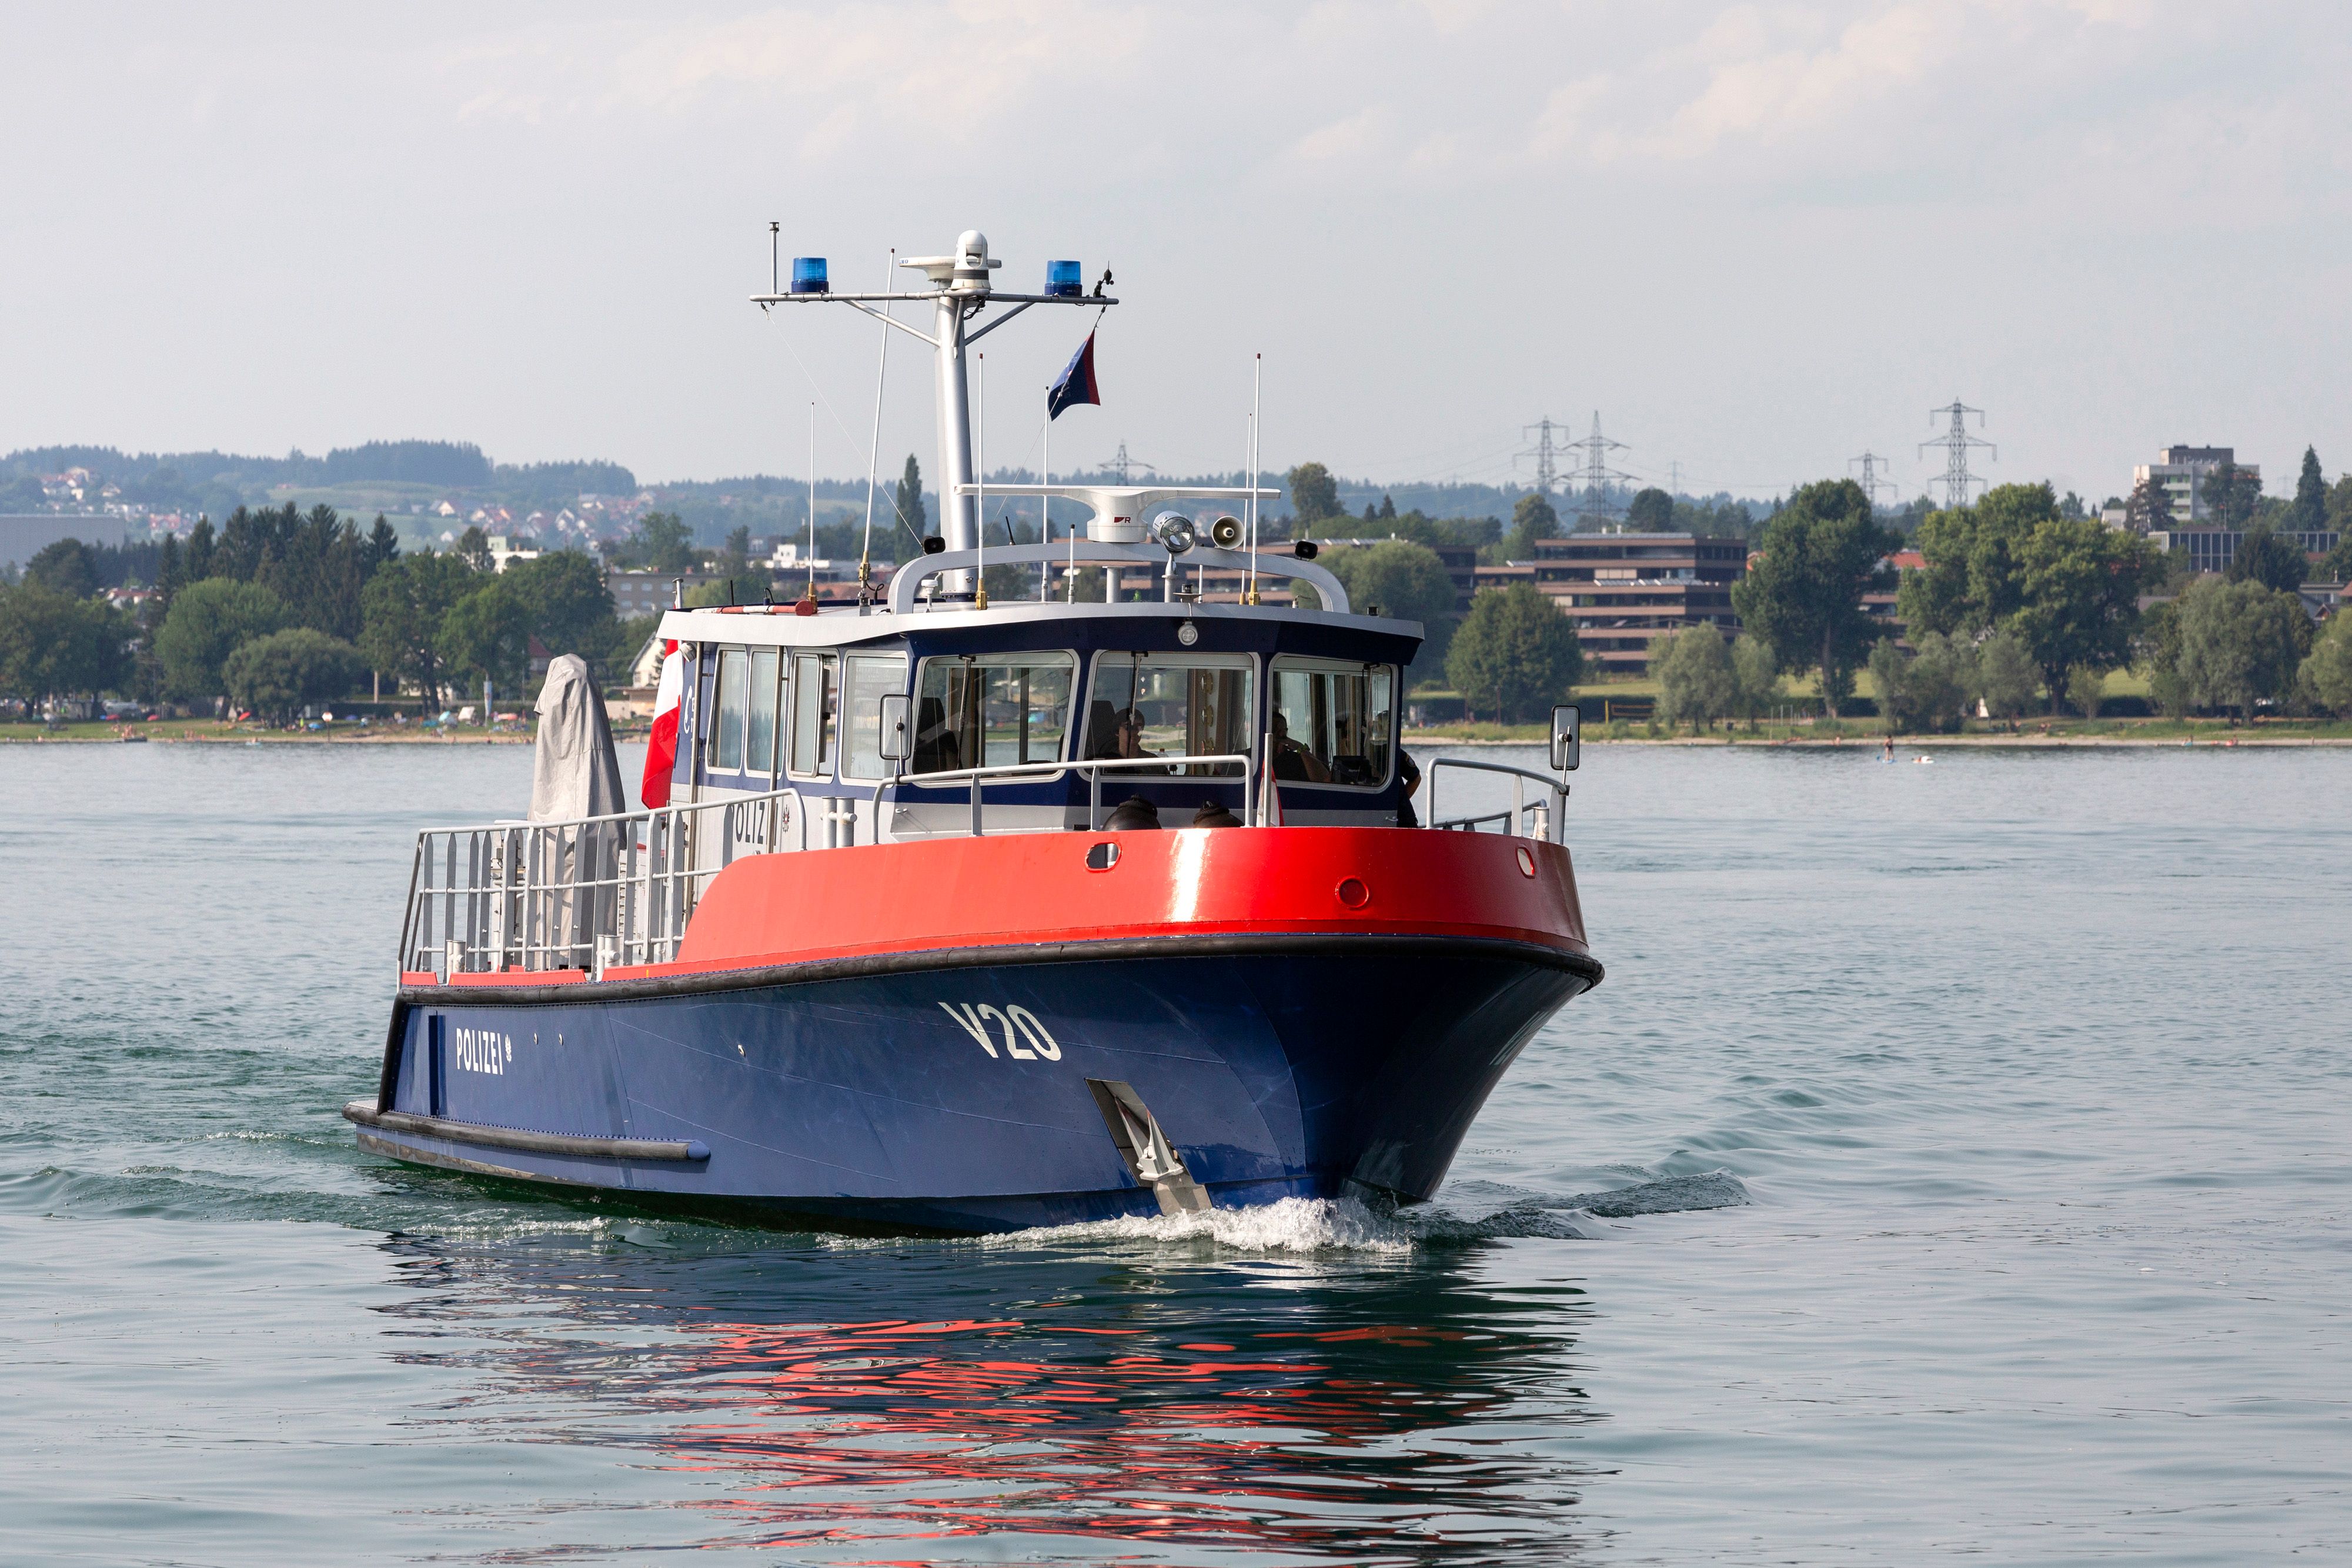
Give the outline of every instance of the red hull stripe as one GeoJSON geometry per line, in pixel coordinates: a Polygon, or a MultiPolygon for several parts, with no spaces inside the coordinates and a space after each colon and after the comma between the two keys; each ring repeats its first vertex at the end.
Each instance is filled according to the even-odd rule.
{"type": "Polygon", "coordinates": [[[608,969],[608,978],[678,974],[945,948],[1255,933],[1426,935],[1490,937],[1536,943],[1581,954],[1588,950],[1569,854],[1561,847],[1502,836],[1348,827],[1003,835],[760,856],[736,862],[716,877],[693,915],[677,963],[608,969]],[[1088,870],[1087,851],[1108,841],[1120,849],[1109,871],[1088,870]]]}

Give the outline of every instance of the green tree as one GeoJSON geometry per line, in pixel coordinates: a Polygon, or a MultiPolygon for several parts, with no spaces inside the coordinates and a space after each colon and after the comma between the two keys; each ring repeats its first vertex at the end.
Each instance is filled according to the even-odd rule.
{"type": "Polygon", "coordinates": [[[917,457],[910,453],[907,459],[902,474],[892,493],[894,506],[898,517],[918,542],[929,532],[923,495],[923,481],[917,457]]]}
{"type": "Polygon", "coordinates": [[[228,655],[244,643],[270,634],[294,622],[293,612],[275,592],[256,583],[213,578],[192,584],[176,595],[154,642],[165,693],[178,699],[202,701],[226,694],[224,667],[228,655]]]}
{"type": "Polygon", "coordinates": [[[1884,636],[1873,646],[1868,663],[1882,721],[1889,735],[1912,727],[1916,721],[1909,708],[1908,678],[1914,656],[1904,651],[1893,636],[1884,636]]]}
{"type": "Polygon", "coordinates": [[[2352,718],[2352,615],[2338,612],[2328,622],[2303,663],[2302,674],[2311,683],[2316,699],[2338,718],[2352,718]]]}
{"type": "Polygon", "coordinates": [[[1409,681],[1419,682],[1442,677],[1457,616],[1457,591],[1440,558],[1425,546],[1402,539],[1391,539],[1362,549],[1332,549],[1321,560],[1339,579],[1360,612],[1375,604],[1386,614],[1422,622],[1426,636],[1410,667],[1409,681]]]}
{"type": "Polygon", "coordinates": [[[26,562],[24,572],[26,580],[40,583],[58,593],[72,599],[87,599],[99,591],[98,572],[89,549],[78,539],[68,538],[50,544],[34,554],[26,562]]]}
{"type": "Polygon", "coordinates": [[[2315,580],[2342,584],[2352,580],[2352,529],[2340,533],[2337,542],[2323,559],[2316,570],[2315,580]]]}
{"type": "Polygon", "coordinates": [[[1323,464],[1309,461],[1289,470],[1285,476],[1285,486],[1290,498],[1300,538],[1310,537],[1314,523],[1345,515],[1338,500],[1336,481],[1323,464]]]}
{"type": "Polygon", "coordinates": [[[691,571],[696,564],[691,544],[691,531],[677,513],[648,512],[639,521],[631,542],[653,570],[666,575],[679,575],[691,571]]]}
{"type": "Polygon", "coordinates": [[[1516,583],[1505,589],[1480,591],[1473,599],[1471,609],[1454,636],[1445,666],[1449,681],[1472,711],[1490,701],[1499,721],[1507,723],[1549,709],[1583,676],[1583,654],[1573,626],[1547,596],[1528,583],[1516,583]]]}
{"type": "Polygon", "coordinates": [[[1930,632],[1919,634],[1915,643],[1916,652],[1904,674],[1903,706],[1911,721],[1922,728],[1941,733],[1958,733],[1976,698],[1978,683],[1977,649],[1968,639],[1930,632]]]}
{"type": "Polygon", "coordinates": [[[1559,536],[1559,518],[1548,497],[1542,491],[1531,491],[1520,497],[1515,504],[1510,528],[1503,548],[1505,559],[1525,560],[1534,558],[1536,540],[1559,536]]]}
{"type": "Polygon", "coordinates": [[[610,639],[615,607],[603,574],[594,561],[577,550],[547,551],[535,559],[513,561],[500,577],[521,604],[528,632],[538,636],[551,654],[577,653],[593,659],[610,639]]]}
{"type": "Polygon", "coordinates": [[[1657,706],[1659,716],[1669,725],[1689,723],[1695,732],[1703,725],[1711,728],[1716,720],[1734,711],[1737,685],[1730,653],[1719,630],[1710,622],[1686,627],[1654,643],[1654,668],[1661,687],[1657,706]]]}
{"type": "Polygon", "coordinates": [[[2002,623],[2020,639],[2042,673],[2053,709],[2074,670],[2084,664],[2109,670],[2128,663],[2139,622],[2138,596],[2160,578],[2161,565],[2147,540],[2088,519],[2070,519],[2053,515],[2036,523],[2011,553],[2016,571],[2014,607],[2002,623]]]}
{"type": "Polygon", "coordinates": [[[1675,503],[1671,495],[1660,488],[1649,487],[1635,493],[1629,505],[1626,524],[1629,532],[1655,533],[1672,531],[1674,525],[1675,503]]]}
{"type": "Polygon", "coordinates": [[[524,598],[501,575],[479,576],[443,615],[436,639],[443,668],[452,681],[462,681],[464,690],[470,693],[488,678],[497,690],[520,695],[527,685],[530,627],[524,598]]]}
{"type": "Polygon", "coordinates": [[[362,634],[358,645],[372,668],[417,688],[429,710],[439,707],[445,678],[441,648],[442,621],[451,606],[475,583],[478,575],[457,556],[427,551],[402,556],[380,569],[370,580],[363,593],[362,634]]]}
{"type": "Polygon", "coordinates": [[[100,601],[72,597],[33,579],[11,585],[0,580],[0,688],[37,706],[55,697],[90,695],[122,688],[133,667],[128,645],[134,628],[127,617],[100,601]]]}
{"type": "Polygon", "coordinates": [[[491,554],[487,532],[479,525],[470,525],[457,538],[453,552],[476,572],[487,572],[493,570],[495,563],[491,554]]]}
{"type": "Polygon", "coordinates": [[[2259,476],[2225,461],[2214,472],[2197,481],[2197,494],[2206,508],[2210,526],[2231,530],[2242,529],[2252,522],[2262,501],[2259,476]]]}
{"type": "Polygon", "coordinates": [[[1875,522],[1865,493],[1851,480],[1833,480],[1802,486],[1765,528],[1759,554],[1748,575],[1732,587],[1733,605],[1741,621],[1777,651],[1786,669],[1820,668],[1825,712],[1835,719],[1839,693],[1851,687],[1852,672],[1880,627],[1864,607],[1863,595],[1888,580],[1884,559],[1900,541],[1875,522]]]}
{"type": "Polygon", "coordinates": [[[1770,645],[1753,634],[1744,632],[1736,639],[1730,649],[1730,666],[1733,678],[1731,712],[1748,720],[1751,729],[1781,695],[1780,663],[1770,645]]]}
{"type": "Polygon", "coordinates": [[[2295,494],[2289,513],[2289,530],[2299,533],[2322,531],[2328,526],[2328,491],[2315,448],[2307,446],[2302,460],[2295,494]]]}
{"type": "Polygon", "coordinates": [[[379,514],[367,538],[366,547],[368,574],[373,575],[373,570],[393,559],[399,554],[398,535],[383,516],[379,514]]]}
{"type": "Polygon", "coordinates": [[[2266,523],[2256,522],[2247,528],[2224,575],[2228,581],[2255,581],[2273,591],[2293,591],[2303,586],[2308,569],[2307,557],[2294,541],[2281,536],[2266,523]]]}
{"type": "Polygon", "coordinates": [[[2208,706],[2235,708],[2242,718],[2250,718],[2258,702],[2284,695],[2292,687],[2311,642],[2311,622],[2297,595],[2271,590],[2253,580],[2221,581],[2207,579],[2192,584],[2179,601],[2179,670],[2195,700],[2208,706]]]}
{"type": "Polygon", "coordinates": [[[352,644],[307,627],[293,627],[245,643],[229,655],[223,671],[229,695],[236,706],[251,710],[271,725],[289,725],[298,721],[308,706],[330,702],[351,692],[365,672],[365,661],[352,644]]]}
{"type": "Polygon", "coordinates": [[[2137,532],[2168,531],[2176,526],[2172,499],[2159,481],[2151,476],[2137,481],[2126,503],[2126,522],[2137,532]]]}
{"type": "Polygon", "coordinates": [[[2030,653],[2019,639],[2008,632],[2000,632],[1986,639],[1978,652],[1978,684],[1980,696],[1990,716],[2012,721],[2032,706],[2036,695],[2037,670],[2030,653]]]}
{"type": "Polygon", "coordinates": [[[2068,674],[2065,691],[2068,701],[2085,720],[2096,719],[2105,695],[2106,676],[2105,671],[2095,666],[2087,664],[2078,666],[2068,674]]]}

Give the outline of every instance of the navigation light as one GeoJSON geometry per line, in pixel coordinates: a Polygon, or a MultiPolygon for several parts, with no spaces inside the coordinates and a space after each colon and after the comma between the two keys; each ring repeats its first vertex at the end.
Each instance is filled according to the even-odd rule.
{"type": "Polygon", "coordinates": [[[1048,260],[1045,294],[1050,297],[1065,298],[1080,296],[1083,292],[1082,267],[1080,261],[1073,259],[1048,260]]]}
{"type": "Polygon", "coordinates": [[[826,259],[820,256],[800,256],[793,259],[790,292],[794,295],[823,294],[829,293],[826,259]]]}

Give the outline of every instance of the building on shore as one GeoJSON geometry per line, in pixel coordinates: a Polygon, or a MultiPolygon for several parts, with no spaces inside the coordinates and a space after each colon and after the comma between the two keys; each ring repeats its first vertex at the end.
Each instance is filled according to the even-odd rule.
{"type": "Polygon", "coordinates": [[[1640,676],[1649,669],[1652,644],[1660,638],[1698,624],[1715,624],[1727,640],[1739,631],[1730,597],[1731,585],[1746,574],[1748,548],[1743,539],[1685,534],[1588,533],[1536,541],[1534,559],[1475,569],[1477,588],[1528,582],[1550,597],[1575,625],[1590,667],[1610,675],[1640,676]]]}
{"type": "Polygon", "coordinates": [[[2168,502],[2175,524],[2192,527],[2210,516],[2203,491],[2204,481],[2227,466],[2260,484],[2260,465],[2236,464],[2232,446],[2191,446],[2177,444],[2162,448],[2158,463],[2139,465],[2134,469],[2134,489],[2146,483],[2162,493],[2168,502]]]}
{"type": "MultiPolygon", "coordinates": [[[[2184,528],[2149,532],[2147,538],[2160,551],[2183,550],[2193,571],[2200,573],[2223,571],[2230,566],[2246,535],[2243,529],[2184,528]]],[[[2281,535],[2294,541],[2314,562],[2335,549],[2342,535],[2336,530],[2303,530],[2281,535]]]]}

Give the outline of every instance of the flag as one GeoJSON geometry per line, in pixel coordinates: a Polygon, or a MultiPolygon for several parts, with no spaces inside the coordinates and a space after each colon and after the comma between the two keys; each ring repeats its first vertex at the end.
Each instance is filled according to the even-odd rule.
{"type": "Polygon", "coordinates": [[[650,810],[667,805],[676,759],[684,677],[684,661],[676,640],[664,640],[665,655],[657,685],[654,716],[641,789],[642,803],[650,810]]]}
{"type": "Polygon", "coordinates": [[[1094,367],[1095,332],[1091,332],[1049,390],[1047,408],[1050,421],[1070,407],[1081,403],[1099,405],[1100,402],[1094,367]]]}

